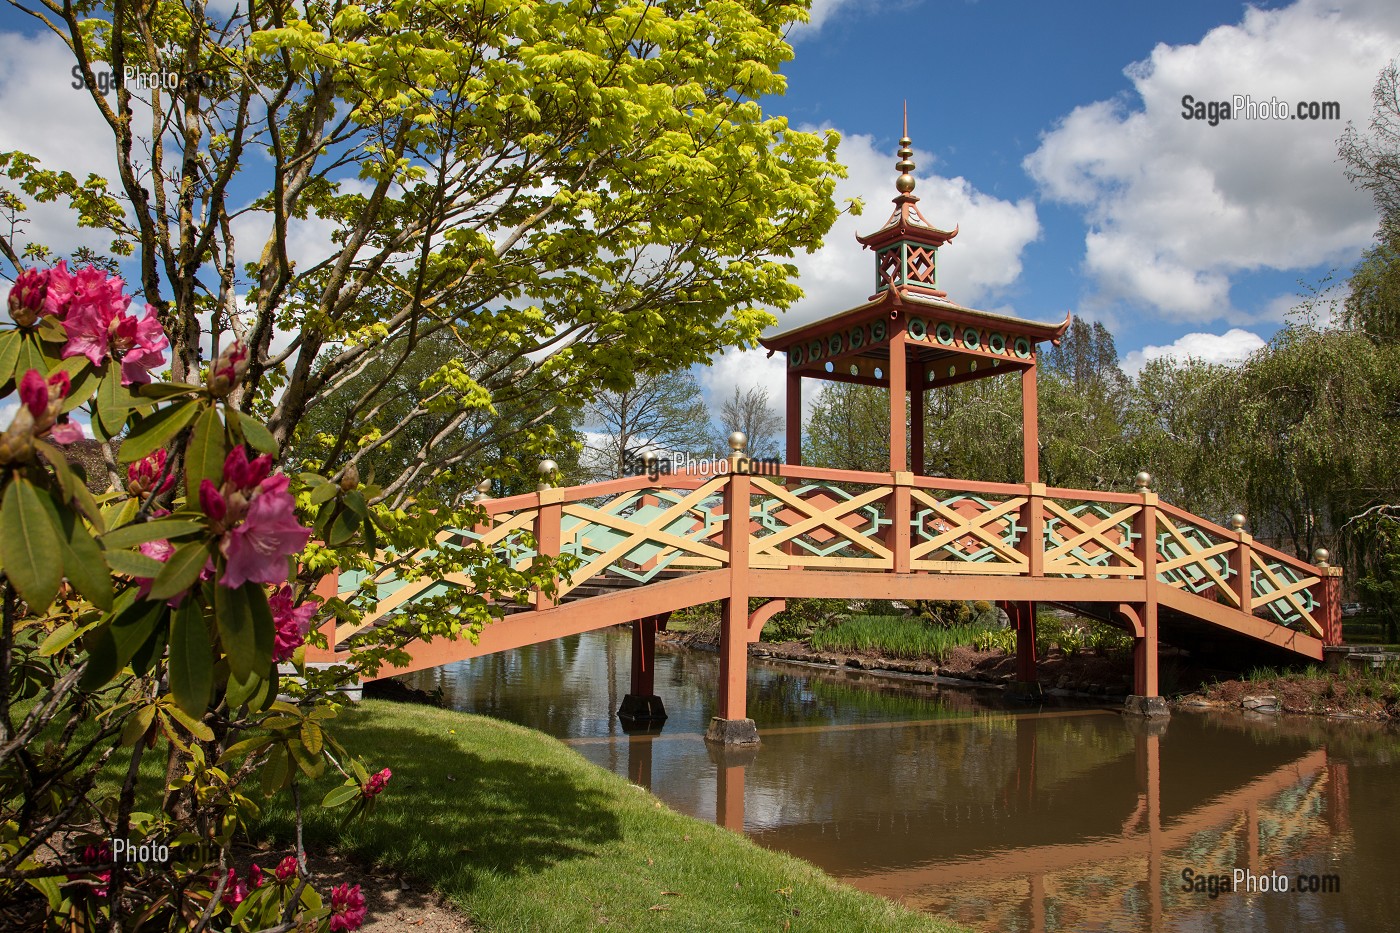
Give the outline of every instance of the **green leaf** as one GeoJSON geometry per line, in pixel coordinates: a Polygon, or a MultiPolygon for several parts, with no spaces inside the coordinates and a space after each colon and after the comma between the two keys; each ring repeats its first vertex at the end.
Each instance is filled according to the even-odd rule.
{"type": "Polygon", "coordinates": [[[285,746],[277,745],[270,753],[269,758],[262,771],[261,782],[264,795],[270,796],[278,790],[285,786],[290,775],[290,765],[287,751],[285,746]]]}
{"type": "Polygon", "coordinates": [[[327,536],[327,543],[334,547],[343,544],[355,535],[361,525],[361,520],[349,510],[347,509],[340,512],[333,523],[327,536]]]}
{"type": "Polygon", "coordinates": [[[80,688],[91,691],[102,687],[130,662],[137,650],[147,643],[157,626],[170,611],[163,603],[139,601],[122,610],[111,621],[91,631],[85,640],[89,656],[88,665],[79,682],[80,688]]]}
{"type": "Polygon", "coordinates": [[[90,534],[79,516],[66,508],[61,514],[50,500],[48,504],[54,522],[60,530],[60,545],[63,551],[63,566],[65,575],[74,588],[95,605],[104,610],[111,610],[113,601],[113,591],[110,574],[103,560],[102,550],[90,534]]]}
{"type": "Polygon", "coordinates": [[[351,490],[345,494],[344,499],[345,504],[349,510],[362,519],[368,519],[368,507],[363,494],[358,490],[351,490]]]}
{"type": "Polygon", "coordinates": [[[246,759],[254,756],[273,741],[270,736],[256,736],[251,738],[241,740],[228,747],[218,759],[220,764],[225,764],[233,761],[246,759]]]}
{"type": "Polygon", "coordinates": [[[67,621],[49,633],[42,642],[38,650],[39,657],[50,657],[62,650],[74,641],[80,632],[71,621],[67,621]]]}
{"type": "Polygon", "coordinates": [[[278,445],[275,438],[262,422],[251,416],[241,412],[236,412],[238,425],[245,441],[261,453],[266,453],[275,456],[279,453],[278,445]]]}
{"type": "Polygon", "coordinates": [[[71,411],[87,401],[98,386],[102,375],[101,371],[92,366],[86,357],[79,355],[63,360],[55,370],[67,373],[70,379],[69,394],[65,397],[61,411],[66,412],[71,411]]]}
{"type": "Polygon", "coordinates": [[[203,391],[203,387],[186,383],[151,382],[135,388],[135,394],[144,399],[163,400],[178,396],[196,394],[203,391]]]}
{"type": "MultiPolygon", "coordinates": [[[[205,723],[187,713],[178,706],[173,707],[167,707],[171,716],[178,722],[194,737],[202,741],[213,741],[214,735],[212,729],[205,723]]],[[[199,717],[203,715],[205,710],[200,708],[199,717]]]]}
{"type": "Polygon", "coordinates": [[[85,482],[72,467],[62,453],[46,442],[36,440],[34,444],[36,449],[48,462],[53,469],[63,495],[65,503],[74,503],[95,526],[101,528],[103,524],[100,508],[85,482]]]}
{"type": "Polygon", "coordinates": [[[48,365],[44,359],[38,338],[32,334],[22,336],[15,367],[14,377],[17,383],[31,369],[37,370],[42,374],[48,372],[48,365]]]}
{"type": "Polygon", "coordinates": [[[154,600],[166,600],[184,592],[194,585],[209,559],[209,552],[204,542],[198,541],[177,546],[154,579],[147,598],[154,600]]]}
{"type": "Polygon", "coordinates": [[[53,519],[55,508],[47,491],[41,490],[23,476],[15,475],[0,505],[0,526],[5,530],[0,536],[0,560],[8,576],[33,612],[41,613],[52,603],[62,579],[63,567],[63,549],[59,529],[53,519]]]}
{"type": "Polygon", "coordinates": [[[200,521],[175,519],[156,519],[145,522],[126,525],[108,532],[102,539],[104,546],[109,549],[126,549],[156,540],[176,538],[206,530],[206,525],[200,521]]]}
{"type": "Polygon", "coordinates": [[[167,628],[163,625],[158,627],[133,654],[130,662],[134,673],[140,676],[145,676],[151,672],[157,663],[165,654],[166,644],[167,628]]]}
{"type": "Polygon", "coordinates": [[[215,608],[220,637],[234,677],[243,682],[255,671],[265,671],[270,664],[275,630],[266,596],[260,585],[250,581],[235,589],[220,585],[215,586],[215,608]]]}
{"type": "Polygon", "coordinates": [[[186,454],[186,476],[187,502],[197,501],[202,479],[209,479],[216,487],[221,483],[223,467],[228,451],[224,427],[217,406],[209,406],[200,416],[196,422],[186,454]]]}
{"type": "Polygon", "coordinates": [[[169,678],[170,690],[181,710],[192,716],[202,716],[208,707],[213,686],[213,650],[202,609],[196,600],[191,597],[173,615],[169,649],[169,678]]]}
{"type": "MultiPolygon", "coordinates": [[[[140,460],[166,444],[198,415],[201,407],[198,401],[191,400],[175,403],[152,414],[142,417],[132,428],[128,436],[121,446],[118,458],[123,464],[140,460]]],[[[109,429],[112,423],[106,422],[109,429]]]]}
{"type": "Polygon", "coordinates": [[[301,740],[307,752],[313,755],[319,755],[323,747],[323,734],[319,726],[314,722],[307,720],[302,723],[300,732],[301,740]]]}
{"type": "Polygon", "coordinates": [[[343,785],[331,789],[323,799],[322,806],[326,808],[334,808],[342,805],[361,795],[361,789],[354,785],[343,785]]]}
{"type": "Polygon", "coordinates": [[[138,402],[127,387],[122,385],[120,363],[113,358],[109,363],[98,384],[96,403],[98,418],[94,421],[100,421],[105,434],[110,437],[119,434],[131,410],[138,402]]]}
{"type": "Polygon", "coordinates": [[[138,551],[120,550],[105,550],[102,555],[107,565],[115,572],[138,578],[153,579],[164,569],[165,564],[138,551]]]}
{"type": "Polygon", "coordinates": [[[22,337],[18,330],[10,330],[0,333],[0,390],[7,389],[9,384],[16,376],[15,370],[19,359],[22,337]]]}
{"type": "Polygon", "coordinates": [[[138,708],[128,717],[123,729],[120,741],[123,746],[132,746],[144,736],[152,723],[156,712],[155,705],[146,705],[138,708]]]}
{"type": "Polygon", "coordinates": [[[327,482],[315,487],[310,496],[310,502],[314,505],[318,505],[329,501],[334,498],[340,491],[338,485],[327,482]]]}
{"type": "Polygon", "coordinates": [[[230,673],[226,688],[226,696],[229,708],[235,710],[247,703],[258,694],[262,686],[263,678],[260,673],[251,673],[246,677],[240,678],[230,673]]]}

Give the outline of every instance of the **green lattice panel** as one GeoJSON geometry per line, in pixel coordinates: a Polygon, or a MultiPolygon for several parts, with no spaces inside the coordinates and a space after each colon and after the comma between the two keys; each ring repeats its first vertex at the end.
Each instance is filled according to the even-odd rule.
{"type": "MultiPolygon", "coordinates": [[[[792,542],[808,554],[819,557],[845,557],[869,559],[872,554],[838,533],[819,525],[811,531],[793,538],[792,542]]],[[[790,526],[777,514],[792,508],[785,501],[770,496],[751,506],[751,520],[769,534],[755,538],[760,545],[765,538],[782,532],[790,526]]],[[[833,520],[838,521],[855,516],[862,520],[861,524],[849,528],[853,533],[879,543],[881,529],[890,525],[891,521],[885,516],[882,502],[873,502],[833,520]]],[[[804,484],[788,491],[796,498],[803,499],[823,494],[837,501],[847,502],[857,497],[838,486],[820,483],[804,484]]]]}
{"type": "MultiPolygon", "coordinates": [[[[918,560],[959,560],[971,563],[997,562],[1006,560],[996,549],[975,535],[968,533],[946,543],[938,549],[924,554],[918,560]]],[[[970,522],[980,514],[991,510],[1001,505],[972,495],[958,494],[938,501],[940,506],[964,516],[970,522]],[[976,511],[970,515],[958,507],[968,502],[976,506],[976,511]]],[[[949,530],[943,517],[931,509],[922,509],[911,518],[910,523],[916,538],[925,542],[932,541],[949,530]]],[[[1015,549],[1027,529],[1018,522],[1018,513],[1012,512],[983,526],[984,530],[998,537],[1006,548],[1015,549]]]]}

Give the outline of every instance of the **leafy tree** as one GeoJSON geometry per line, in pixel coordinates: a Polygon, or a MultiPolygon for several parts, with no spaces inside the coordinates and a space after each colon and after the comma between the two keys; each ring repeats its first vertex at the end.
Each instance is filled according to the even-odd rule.
{"type": "Polygon", "coordinates": [[[459,428],[512,392],[549,405],[627,387],[636,375],[669,372],[701,362],[726,345],[750,346],[772,317],[759,307],[786,308],[799,294],[787,256],[817,245],[835,218],[836,136],[796,132],[758,106],[759,98],[782,93],[787,27],[805,16],[804,3],[655,5],[634,0],[517,3],[503,8],[457,0],[427,6],[403,0],[248,6],[226,21],[189,0],[142,5],[18,2],[63,40],[84,72],[125,69],[179,75],[179,91],[91,93],[91,101],[112,129],[117,179],[82,181],[19,152],[0,155],[0,167],[31,199],[66,199],[86,224],[112,233],[112,253],[133,256],[140,287],[172,337],[172,378],[186,381],[236,336],[252,347],[248,376],[234,403],[265,422],[282,450],[294,442],[310,411],[340,397],[339,425],[319,424],[321,467],[340,471],[386,409],[425,341],[451,336],[460,351],[419,384],[438,401],[408,412],[396,435],[406,445],[414,423],[450,416],[443,430],[417,432],[418,447],[395,475],[379,476],[385,503],[429,505],[441,467],[486,473],[480,454],[508,445],[459,428]],[[300,223],[329,226],[325,256],[293,261],[300,223]],[[145,127],[158,127],[160,146],[139,139],[145,127]],[[341,393],[352,383],[361,389],[348,405],[341,393]]]}
{"type": "Polygon", "coordinates": [[[742,431],[747,437],[746,454],[753,458],[781,457],[784,425],[783,418],[772,405],[767,388],[756,386],[744,391],[735,385],[732,395],[722,403],[720,415],[722,429],[717,447],[723,457],[729,453],[728,436],[735,431],[742,431]]]}
{"type": "Polygon", "coordinates": [[[617,391],[602,391],[586,406],[584,467],[596,479],[614,478],[636,472],[639,455],[647,449],[668,453],[701,454],[711,446],[712,436],[709,411],[703,401],[698,383],[689,369],[672,373],[639,376],[633,386],[617,391]]]}
{"type": "Polygon", "coordinates": [[[887,389],[837,382],[824,382],[815,401],[803,438],[803,463],[813,466],[849,470],[884,471],[889,469],[889,406],[887,389]]]}

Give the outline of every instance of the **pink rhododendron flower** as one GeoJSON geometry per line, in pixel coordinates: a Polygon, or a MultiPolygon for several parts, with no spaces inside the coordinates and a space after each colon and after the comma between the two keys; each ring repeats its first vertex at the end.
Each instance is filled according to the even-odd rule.
{"type": "Polygon", "coordinates": [[[27,407],[34,418],[38,419],[48,410],[49,392],[48,385],[43,376],[37,369],[29,369],[21,379],[19,386],[19,393],[22,403],[27,407]]]}
{"type": "Polygon", "coordinates": [[[240,342],[236,341],[223,350],[211,367],[207,387],[211,394],[218,398],[224,398],[238,385],[248,368],[248,348],[240,342]]]}
{"type": "Polygon", "coordinates": [[[157,484],[165,470],[167,462],[167,451],[162,448],[144,458],[129,465],[127,470],[128,490],[135,497],[144,498],[152,494],[163,494],[175,486],[176,479],[173,475],[165,477],[164,481],[157,484]]]}
{"type": "Polygon", "coordinates": [[[275,875],[278,882],[284,884],[294,879],[297,875],[298,866],[296,857],[292,854],[284,857],[278,865],[275,871],[275,875]]]}
{"type": "Polygon", "coordinates": [[[376,774],[372,775],[362,790],[362,795],[366,798],[371,798],[376,796],[383,791],[392,775],[391,770],[386,767],[376,774]]]}
{"type": "Polygon", "coordinates": [[[0,438],[0,463],[25,461],[33,457],[33,440],[48,437],[58,444],[67,444],[83,437],[81,427],[69,421],[62,408],[71,386],[68,374],[64,372],[52,373],[46,380],[38,369],[28,369],[19,380],[18,392],[22,404],[10,426],[0,438]]]}
{"type": "Polygon", "coordinates": [[[236,869],[229,868],[226,882],[221,900],[224,905],[231,907],[235,907],[243,901],[248,896],[248,886],[243,880],[237,877],[236,869]]]}
{"type": "Polygon", "coordinates": [[[351,886],[347,884],[342,884],[333,888],[331,894],[331,906],[330,929],[334,931],[355,931],[363,924],[366,914],[365,900],[358,884],[351,886]]]}
{"type": "Polygon", "coordinates": [[[72,274],[64,261],[47,271],[43,300],[43,313],[59,316],[68,335],[61,357],[85,356],[93,366],[100,367],[109,356],[120,356],[123,385],[150,382],[150,370],[163,364],[169,341],[157,319],[155,309],[148,304],[142,317],[126,313],[131,299],[123,293],[124,281],[90,265],[72,274]]]}
{"type": "Polygon", "coordinates": [[[271,458],[263,455],[249,462],[246,451],[240,444],[226,458],[221,485],[217,487],[208,479],[202,480],[199,492],[200,506],[222,537],[218,546],[226,559],[225,571],[220,584],[235,589],[247,582],[279,584],[287,580],[288,558],[304,548],[312,532],[297,522],[292,495],[287,491],[289,479],[283,474],[271,474],[271,458]]]}
{"type": "Polygon", "coordinates": [[[304,641],[311,626],[311,620],[318,609],[314,602],[304,602],[298,606],[294,606],[291,586],[283,585],[268,598],[276,628],[273,660],[277,662],[287,660],[304,641]]]}
{"type": "Polygon", "coordinates": [[[288,569],[287,558],[303,549],[311,535],[311,529],[301,526],[296,519],[292,496],[287,492],[288,478],[282,474],[275,474],[262,481],[249,504],[243,522],[228,532],[222,544],[227,561],[221,584],[235,589],[250,580],[261,583],[276,584],[286,580],[288,569]]]}
{"type": "Polygon", "coordinates": [[[249,884],[250,888],[255,889],[259,888],[263,884],[264,878],[264,872],[260,866],[255,863],[251,865],[249,872],[249,884]]]}

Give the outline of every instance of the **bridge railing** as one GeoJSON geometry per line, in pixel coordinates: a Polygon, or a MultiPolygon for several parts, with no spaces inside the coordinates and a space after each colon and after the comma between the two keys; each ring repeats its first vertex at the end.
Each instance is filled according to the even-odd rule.
{"type": "MultiPolygon", "coordinates": [[[[1322,569],[1257,543],[1244,531],[1227,529],[1158,500],[1152,492],[1119,493],[957,480],[900,473],[845,471],[787,465],[748,474],[747,566],[752,568],[967,574],[1090,579],[1141,579],[1150,566],[1161,583],[1324,638],[1329,631],[1328,575],[1322,569]]],[[[480,541],[492,547],[497,558],[524,570],[541,554],[574,556],[579,564],[551,597],[541,592],[510,595],[543,611],[604,573],[647,584],[666,571],[694,571],[728,567],[729,474],[676,473],[626,478],[483,501],[488,519],[474,529],[445,529],[441,543],[480,541]]],[[[424,581],[401,582],[388,575],[377,582],[388,610],[425,589],[424,581]]],[[[457,577],[430,585],[471,585],[457,577]]]]}

